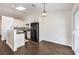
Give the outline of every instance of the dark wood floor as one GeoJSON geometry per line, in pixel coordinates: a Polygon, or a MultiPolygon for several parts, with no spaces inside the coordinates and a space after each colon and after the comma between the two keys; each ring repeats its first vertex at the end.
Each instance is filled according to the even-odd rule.
{"type": "Polygon", "coordinates": [[[38,43],[36,43],[32,41],[26,42],[28,43],[24,44],[26,45],[19,48],[18,49],[16,52],[13,52],[5,42],[0,41],[0,55],[74,55],[74,53],[71,48],[67,46],[61,45],[54,43],[53,43],[46,41],[42,41],[38,43]]]}
{"type": "Polygon", "coordinates": [[[5,42],[6,41],[2,42],[0,39],[0,55],[13,55],[14,54],[12,50],[10,48],[5,42]]]}

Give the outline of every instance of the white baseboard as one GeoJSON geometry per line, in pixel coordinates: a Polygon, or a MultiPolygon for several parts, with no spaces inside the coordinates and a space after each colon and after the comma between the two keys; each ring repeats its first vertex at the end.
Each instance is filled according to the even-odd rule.
{"type": "MultiPolygon", "coordinates": [[[[59,44],[71,47],[72,49],[72,46],[65,44],[57,42],[55,42],[48,40],[45,39],[45,41],[47,41],[59,44]]],[[[40,41],[42,41],[41,39],[40,41]]],[[[44,40],[44,39],[43,38],[43,40],[44,40]]]]}

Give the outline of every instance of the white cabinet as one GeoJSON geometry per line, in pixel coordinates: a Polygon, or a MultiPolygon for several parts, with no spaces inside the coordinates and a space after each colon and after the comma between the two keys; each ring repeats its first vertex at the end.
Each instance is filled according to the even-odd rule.
{"type": "Polygon", "coordinates": [[[14,36],[13,34],[14,38],[14,51],[18,50],[16,49],[18,48],[24,45],[25,45],[25,34],[23,33],[18,33],[17,35],[17,30],[14,30],[14,36]]]}

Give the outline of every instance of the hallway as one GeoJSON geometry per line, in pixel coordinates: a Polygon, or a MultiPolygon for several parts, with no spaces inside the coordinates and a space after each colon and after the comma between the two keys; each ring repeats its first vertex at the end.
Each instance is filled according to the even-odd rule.
{"type": "Polygon", "coordinates": [[[5,44],[7,43],[0,41],[0,55],[74,55],[74,53],[70,47],[61,45],[59,44],[53,43],[46,41],[42,40],[44,41],[42,41],[39,43],[37,43],[30,41],[25,44],[26,45],[19,48],[18,49],[16,52],[14,52],[10,49],[8,45],[5,44]]]}

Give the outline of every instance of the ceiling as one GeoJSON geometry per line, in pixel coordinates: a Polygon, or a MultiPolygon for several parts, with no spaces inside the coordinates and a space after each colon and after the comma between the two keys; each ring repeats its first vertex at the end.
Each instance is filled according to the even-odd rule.
{"type": "MultiPolygon", "coordinates": [[[[43,3],[0,3],[0,16],[5,15],[3,16],[8,16],[21,19],[26,16],[32,13],[42,13],[43,11],[43,3]],[[14,5],[17,7],[18,6],[22,6],[26,8],[27,9],[23,11],[19,11],[15,9],[16,8],[11,6],[14,5]]],[[[60,11],[71,11],[72,9],[73,4],[71,3],[46,3],[46,10],[47,12],[60,11]]]]}

